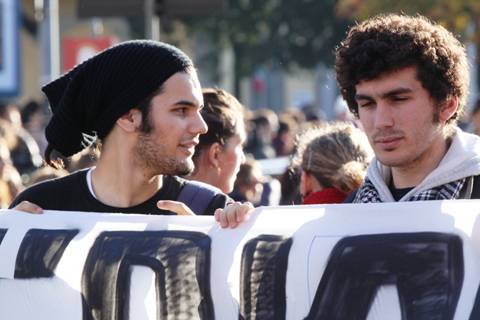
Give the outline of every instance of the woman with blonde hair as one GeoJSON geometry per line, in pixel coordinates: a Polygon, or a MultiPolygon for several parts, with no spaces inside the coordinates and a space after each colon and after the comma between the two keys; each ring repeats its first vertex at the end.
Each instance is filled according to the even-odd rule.
{"type": "Polygon", "coordinates": [[[300,187],[300,191],[303,196],[303,204],[315,204],[342,203],[350,192],[354,191],[362,184],[368,164],[373,155],[367,139],[363,132],[349,123],[336,122],[309,129],[299,136],[297,143],[297,153],[293,163],[301,167],[302,171],[300,187]]]}

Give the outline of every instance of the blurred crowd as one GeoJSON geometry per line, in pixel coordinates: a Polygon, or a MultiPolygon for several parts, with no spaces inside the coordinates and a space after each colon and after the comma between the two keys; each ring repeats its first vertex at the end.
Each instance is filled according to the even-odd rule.
{"type": "Polygon", "coordinates": [[[50,117],[49,109],[47,105],[32,100],[24,105],[13,103],[0,103],[0,204],[1,208],[7,208],[16,195],[26,187],[45,180],[64,176],[71,172],[94,165],[98,152],[98,148],[88,150],[88,152],[80,153],[69,159],[64,158],[65,169],[54,169],[43,164],[43,153],[47,145],[44,131],[50,117]]]}

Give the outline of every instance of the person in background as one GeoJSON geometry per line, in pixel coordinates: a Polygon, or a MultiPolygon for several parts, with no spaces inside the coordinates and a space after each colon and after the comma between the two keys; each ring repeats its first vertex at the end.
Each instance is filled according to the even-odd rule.
{"type": "Polygon", "coordinates": [[[300,191],[303,197],[303,204],[319,204],[342,203],[349,193],[357,189],[362,183],[365,176],[366,169],[372,156],[372,152],[364,133],[349,123],[336,122],[308,129],[299,136],[297,144],[297,154],[292,162],[302,169],[300,185],[300,191]]]}
{"type": "Polygon", "coordinates": [[[248,156],[246,162],[242,164],[236,178],[233,192],[229,194],[235,201],[247,201],[253,204],[254,207],[263,206],[272,206],[279,205],[281,196],[281,187],[280,183],[276,178],[263,174],[261,166],[257,160],[250,156],[248,156]]]}
{"type": "Polygon", "coordinates": [[[23,126],[22,119],[20,109],[18,105],[12,102],[0,101],[0,118],[10,123],[15,130],[17,130],[24,127],[23,126]]]}
{"type": "Polygon", "coordinates": [[[272,142],[272,146],[274,147],[277,157],[288,156],[292,155],[295,150],[295,143],[294,139],[296,135],[299,126],[292,115],[288,113],[283,113],[279,118],[279,125],[277,133],[272,142]]]}
{"type": "Polygon", "coordinates": [[[41,104],[34,100],[31,100],[22,107],[21,113],[21,117],[24,128],[29,132],[36,142],[39,148],[40,153],[44,153],[47,145],[47,142],[45,138],[44,131],[50,116],[48,113],[46,105],[41,104]]]}
{"type": "Polygon", "coordinates": [[[323,112],[320,108],[316,106],[312,103],[304,103],[304,104],[300,106],[300,110],[304,115],[306,123],[307,122],[314,124],[319,124],[325,120],[325,116],[323,112]]]}
{"type": "Polygon", "coordinates": [[[204,106],[200,112],[208,127],[208,133],[200,135],[199,142],[195,148],[195,152],[193,156],[193,161],[195,165],[192,175],[185,177],[190,180],[195,180],[209,184],[218,188],[223,192],[227,194],[232,191],[237,173],[245,159],[243,148],[246,138],[243,113],[243,107],[237,99],[226,91],[219,89],[208,88],[203,90],[203,96],[204,106]]]}
{"type": "Polygon", "coordinates": [[[278,130],[278,115],[271,110],[267,109],[260,109],[255,112],[250,120],[250,124],[252,128],[249,135],[246,150],[247,153],[252,154],[255,159],[263,159],[276,157],[275,149],[273,148],[272,143],[274,136],[278,130]]]}
{"type": "Polygon", "coordinates": [[[251,157],[247,157],[245,163],[242,164],[235,180],[233,192],[229,194],[235,201],[250,202],[255,206],[260,203],[263,190],[263,176],[260,167],[258,163],[255,159],[251,157]]]}
{"type": "MultiPolygon", "coordinates": [[[[21,175],[27,175],[38,168],[42,165],[42,160],[38,144],[32,136],[23,126],[19,107],[13,103],[0,103],[0,119],[4,122],[8,123],[8,131],[11,131],[15,137],[13,145],[10,146],[10,156],[13,164],[21,175]]],[[[2,124],[2,128],[6,126],[2,124]]]]}
{"type": "Polygon", "coordinates": [[[8,143],[3,136],[0,136],[0,208],[7,208],[11,202],[24,188],[23,182],[19,173],[12,163],[10,156],[10,152],[8,148],[8,143]]]}
{"type": "Polygon", "coordinates": [[[302,170],[300,166],[292,164],[290,164],[279,178],[281,186],[281,192],[280,205],[294,205],[301,204],[303,200],[300,190],[301,174],[302,170]]]}

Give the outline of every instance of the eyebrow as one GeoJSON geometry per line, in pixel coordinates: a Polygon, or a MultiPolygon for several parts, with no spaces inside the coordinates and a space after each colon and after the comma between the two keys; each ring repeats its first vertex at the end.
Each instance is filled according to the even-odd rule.
{"type": "MultiPolygon", "coordinates": [[[[396,95],[403,94],[411,93],[413,90],[409,88],[398,88],[386,92],[381,95],[381,98],[388,98],[396,95]]],[[[356,94],[355,96],[355,100],[373,100],[373,98],[371,96],[363,94],[356,94]]]]}
{"type": "Polygon", "coordinates": [[[197,108],[201,109],[205,106],[202,104],[203,105],[199,105],[191,101],[187,100],[180,100],[175,103],[174,106],[185,106],[197,108]]]}

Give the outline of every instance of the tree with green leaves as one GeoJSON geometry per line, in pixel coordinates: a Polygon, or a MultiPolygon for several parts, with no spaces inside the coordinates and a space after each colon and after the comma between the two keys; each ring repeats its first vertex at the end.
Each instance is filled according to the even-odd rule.
{"type": "Polygon", "coordinates": [[[230,0],[226,12],[213,16],[186,20],[190,32],[201,32],[209,36],[215,45],[219,47],[230,44],[235,54],[235,71],[237,79],[249,75],[259,66],[267,66],[285,69],[295,66],[306,68],[312,68],[321,63],[332,65],[334,58],[333,52],[336,45],[342,39],[351,20],[347,17],[338,17],[336,12],[337,0],[230,0]]]}
{"type": "Polygon", "coordinates": [[[422,14],[443,25],[451,31],[462,36],[464,40],[474,41],[480,44],[480,34],[474,34],[471,29],[478,30],[480,15],[480,1],[476,0],[425,0],[421,1],[415,0],[405,0],[401,1],[389,0],[339,0],[337,7],[337,11],[339,15],[347,18],[364,20],[364,19],[380,13],[401,12],[408,14],[422,14]]]}
{"type": "MultiPolygon", "coordinates": [[[[420,1],[416,0],[404,0],[400,1],[390,0],[339,0],[337,7],[337,11],[339,15],[346,18],[362,20],[369,17],[382,13],[402,12],[409,15],[421,14],[441,24],[449,30],[460,37],[463,42],[471,42],[476,44],[477,52],[480,52],[480,0],[424,0],[420,1]]],[[[477,68],[477,75],[480,70],[477,68]]]]}

